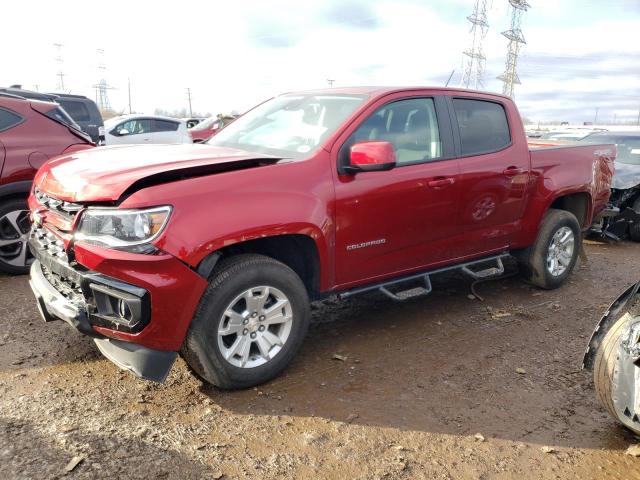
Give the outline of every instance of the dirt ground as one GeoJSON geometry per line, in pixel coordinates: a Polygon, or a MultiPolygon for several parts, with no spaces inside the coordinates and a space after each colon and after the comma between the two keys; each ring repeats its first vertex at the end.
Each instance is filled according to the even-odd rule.
{"type": "Polygon", "coordinates": [[[229,393],[202,385],[179,359],[165,385],[138,380],[101,357],[91,340],[74,332],[63,322],[42,323],[25,277],[0,276],[0,478],[167,478],[171,479],[316,478],[365,479],[383,478],[500,479],[515,478],[640,479],[640,459],[625,455],[626,447],[639,441],[609,418],[596,402],[589,373],[580,370],[581,356],[599,316],[624,287],[640,279],[640,244],[601,244],[590,242],[587,248],[589,262],[577,268],[568,286],[544,293],[513,278],[480,284],[478,290],[484,301],[468,298],[470,281],[455,276],[438,280],[434,295],[397,304],[375,293],[342,302],[331,300],[313,306],[314,323],[302,351],[285,374],[261,388],[229,393]],[[82,460],[72,469],[68,462],[82,460]]]}

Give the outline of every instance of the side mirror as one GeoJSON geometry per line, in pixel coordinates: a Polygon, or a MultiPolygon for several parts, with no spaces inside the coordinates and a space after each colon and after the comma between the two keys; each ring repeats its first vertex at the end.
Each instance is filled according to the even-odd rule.
{"type": "Polygon", "coordinates": [[[118,135],[123,136],[129,135],[130,133],[127,129],[123,128],[119,130],[118,131],[118,135]]]}
{"type": "Polygon", "coordinates": [[[390,170],[396,166],[396,156],[394,148],[390,142],[382,141],[372,141],[368,142],[364,142],[353,145],[350,150],[350,164],[343,169],[348,173],[367,172],[390,170]]]}

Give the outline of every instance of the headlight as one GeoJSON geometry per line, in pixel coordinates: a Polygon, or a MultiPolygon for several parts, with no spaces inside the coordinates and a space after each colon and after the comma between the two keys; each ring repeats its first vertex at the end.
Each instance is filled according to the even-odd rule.
{"type": "Polygon", "coordinates": [[[75,239],[96,245],[119,249],[140,250],[134,247],[147,244],[157,237],[165,227],[171,212],[171,207],[165,206],[146,209],[89,208],[84,211],[75,234],[75,239]]]}

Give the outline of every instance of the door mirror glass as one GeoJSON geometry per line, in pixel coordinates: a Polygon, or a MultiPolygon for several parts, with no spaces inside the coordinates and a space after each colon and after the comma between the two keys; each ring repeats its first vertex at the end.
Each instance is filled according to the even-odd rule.
{"type": "Polygon", "coordinates": [[[390,142],[382,141],[359,142],[350,148],[350,164],[346,168],[347,173],[365,172],[390,170],[396,166],[396,156],[394,148],[390,142]]]}
{"type": "Polygon", "coordinates": [[[123,136],[129,135],[130,133],[126,128],[122,128],[118,130],[118,135],[123,136]]]}

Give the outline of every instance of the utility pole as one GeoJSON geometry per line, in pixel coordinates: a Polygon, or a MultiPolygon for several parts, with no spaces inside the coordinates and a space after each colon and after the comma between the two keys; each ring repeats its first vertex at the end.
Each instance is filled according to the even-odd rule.
{"type": "Polygon", "coordinates": [[[131,85],[130,78],[128,78],[128,98],[129,114],[133,113],[132,112],[131,99],[131,85]]]}
{"type": "Polygon", "coordinates": [[[334,86],[333,85],[335,81],[334,79],[327,79],[327,82],[330,88],[334,86]]]}
{"type": "Polygon", "coordinates": [[[58,78],[57,87],[58,92],[65,93],[64,78],[65,75],[63,71],[63,63],[62,50],[63,44],[59,43],[52,44],[56,47],[57,53],[55,59],[58,65],[58,73],[56,74],[58,78]]]}
{"type": "Polygon", "coordinates": [[[597,125],[597,120],[599,111],[599,107],[596,107],[596,110],[594,120],[594,126],[597,125]]]}
{"type": "Polygon", "coordinates": [[[104,61],[104,49],[96,49],[97,54],[98,66],[97,64],[99,81],[93,85],[96,93],[96,102],[101,112],[111,111],[111,107],[108,95],[108,90],[114,87],[109,86],[106,80],[106,67],[104,61]]]}
{"type": "Polygon", "coordinates": [[[446,85],[445,83],[445,87],[448,87],[449,83],[455,72],[455,69],[453,69],[450,75],[447,80],[446,85]]]}
{"type": "Polygon", "coordinates": [[[638,112],[637,122],[637,126],[640,126],[640,108],[638,112]]]}
{"type": "Polygon", "coordinates": [[[189,107],[189,114],[191,118],[193,115],[192,110],[191,91],[189,87],[187,87],[186,90],[188,99],[189,107]]]}
{"type": "Polygon", "coordinates": [[[504,73],[497,78],[503,81],[503,94],[512,97],[514,96],[514,86],[521,83],[516,70],[519,52],[522,44],[527,44],[521,29],[522,20],[522,16],[530,7],[526,0],[508,0],[511,7],[511,20],[510,29],[501,34],[509,40],[507,58],[504,73]]]}
{"type": "Polygon", "coordinates": [[[465,65],[461,82],[461,87],[478,89],[483,86],[483,80],[486,58],[483,52],[482,46],[482,42],[486,35],[488,30],[487,11],[487,0],[476,0],[473,12],[467,19],[471,24],[471,46],[463,52],[465,65]]]}

